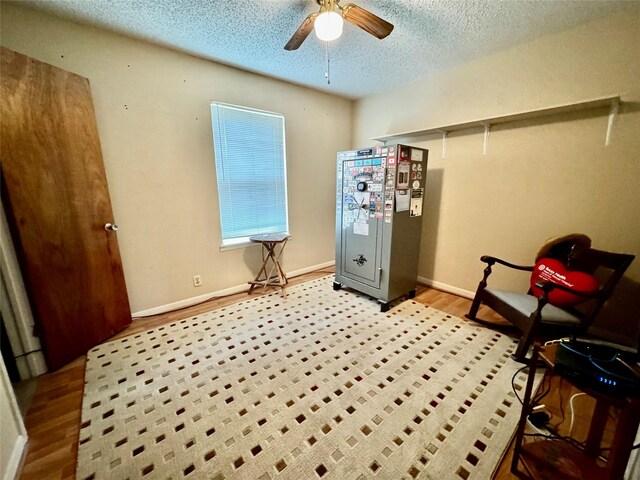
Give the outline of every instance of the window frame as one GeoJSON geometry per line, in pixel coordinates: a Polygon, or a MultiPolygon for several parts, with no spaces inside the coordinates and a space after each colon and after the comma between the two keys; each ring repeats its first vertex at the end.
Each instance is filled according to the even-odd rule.
{"type": "Polygon", "coordinates": [[[289,211],[288,198],[289,197],[288,186],[286,144],[286,120],[284,114],[248,107],[211,100],[210,104],[212,133],[214,161],[216,172],[216,184],[218,199],[218,208],[220,231],[220,251],[232,250],[242,248],[256,244],[249,240],[250,236],[257,235],[268,232],[260,231],[241,237],[224,238],[223,217],[221,211],[220,184],[218,176],[218,163],[219,159],[216,151],[223,147],[217,146],[216,139],[216,125],[220,125],[214,109],[218,108],[239,110],[243,112],[280,118],[282,125],[282,183],[284,187],[284,221],[286,229],[283,233],[290,235],[289,211]]]}

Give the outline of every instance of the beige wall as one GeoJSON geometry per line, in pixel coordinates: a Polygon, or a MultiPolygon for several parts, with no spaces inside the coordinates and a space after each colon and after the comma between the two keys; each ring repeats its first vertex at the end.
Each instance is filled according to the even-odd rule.
{"type": "MultiPolygon", "coordinates": [[[[450,134],[446,148],[446,159],[442,160],[442,137],[403,138],[404,142],[430,148],[429,174],[419,272],[419,276],[467,291],[474,291],[483,271],[479,256],[487,253],[529,265],[539,245],[549,237],[572,232],[583,232],[590,235],[596,248],[640,255],[640,4],[625,12],[494,54],[380,95],[357,101],[354,116],[354,147],[376,144],[371,137],[539,108],[613,94],[622,94],[625,103],[615,120],[610,146],[604,146],[608,109],[579,114],[569,114],[493,127],[486,156],[482,156],[483,132],[479,128],[450,134]]],[[[639,310],[640,257],[628,269],[624,306],[628,335],[633,336],[639,310]]],[[[497,275],[491,285],[504,287],[516,282],[524,289],[528,278],[497,275]]]]}
{"type": "MultiPolygon", "coordinates": [[[[590,234],[596,247],[639,254],[640,160],[640,61],[640,9],[637,4],[622,13],[506,50],[357,103],[292,85],[6,4],[2,8],[2,45],[90,78],[109,182],[133,312],[240,285],[251,277],[260,260],[257,247],[221,252],[209,108],[210,99],[284,113],[287,121],[287,139],[290,221],[294,239],[289,243],[284,262],[287,272],[333,260],[334,238],[334,160],[336,150],[373,145],[372,136],[499,115],[619,93],[625,102],[614,124],[611,146],[604,146],[608,109],[509,124],[492,128],[487,156],[482,156],[482,131],[470,130],[450,134],[444,161],[439,137],[407,138],[403,141],[427,147],[431,152],[419,276],[465,291],[473,291],[481,274],[480,254],[490,253],[527,264],[542,241],[557,234],[578,231],[590,234]],[[191,275],[201,274],[204,287],[192,288],[191,275]]],[[[638,259],[628,271],[629,295],[625,299],[639,298],[640,263],[638,259]]],[[[495,286],[507,286],[515,277],[496,275],[495,286]]],[[[525,279],[514,279],[524,287],[525,279]]]]}
{"type": "Polygon", "coordinates": [[[282,113],[286,120],[290,228],[293,235],[284,255],[284,270],[292,271],[334,260],[334,154],[351,146],[352,101],[229,67],[97,29],[78,25],[12,5],[2,4],[1,44],[6,47],[89,78],[91,84],[115,219],[121,229],[118,235],[132,311],[139,311],[243,284],[252,278],[260,263],[259,246],[220,252],[220,231],[209,105],[212,100],[282,113]],[[193,274],[201,274],[203,286],[196,288],[191,284],[193,274]]]}

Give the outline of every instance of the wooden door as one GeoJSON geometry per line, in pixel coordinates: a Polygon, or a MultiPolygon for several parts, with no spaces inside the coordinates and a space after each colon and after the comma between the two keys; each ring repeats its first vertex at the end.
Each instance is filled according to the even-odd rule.
{"type": "Polygon", "coordinates": [[[116,233],[105,229],[105,224],[114,222],[103,163],[90,87],[87,79],[9,50],[2,47],[0,78],[2,190],[2,199],[11,224],[25,282],[36,320],[37,333],[41,339],[49,368],[56,369],[76,358],[129,324],[131,317],[116,233]]]}

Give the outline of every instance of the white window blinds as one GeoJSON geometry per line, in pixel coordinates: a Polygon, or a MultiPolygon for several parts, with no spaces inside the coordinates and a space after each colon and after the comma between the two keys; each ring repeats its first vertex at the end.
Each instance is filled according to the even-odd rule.
{"type": "Polygon", "coordinates": [[[229,246],[247,241],[249,236],[265,233],[288,232],[288,225],[284,117],[278,114],[214,102],[211,107],[215,158],[222,233],[222,246],[229,246]]]}

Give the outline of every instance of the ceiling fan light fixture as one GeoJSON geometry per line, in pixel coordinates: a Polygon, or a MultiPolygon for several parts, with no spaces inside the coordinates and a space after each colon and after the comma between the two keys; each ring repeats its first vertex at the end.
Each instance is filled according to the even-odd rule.
{"type": "Polygon", "coordinates": [[[317,37],[323,41],[333,41],[341,36],[343,29],[343,17],[338,13],[333,11],[327,12],[325,11],[316,18],[314,22],[314,29],[317,37]]]}

